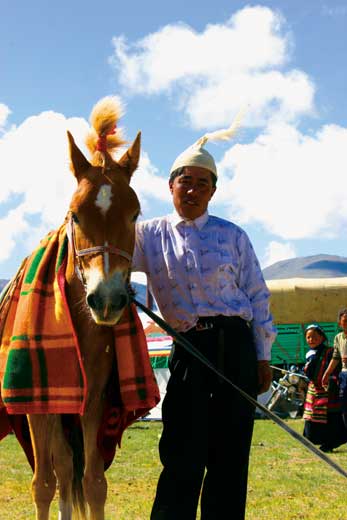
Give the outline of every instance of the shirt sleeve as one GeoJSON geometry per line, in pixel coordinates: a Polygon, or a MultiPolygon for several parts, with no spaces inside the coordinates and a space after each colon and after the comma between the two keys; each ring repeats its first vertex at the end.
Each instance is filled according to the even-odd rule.
{"type": "Polygon", "coordinates": [[[277,332],[273,324],[272,316],[270,312],[269,303],[270,293],[263,277],[259,262],[256,256],[252,245],[246,233],[241,230],[238,241],[238,247],[240,259],[240,266],[238,276],[239,287],[247,296],[250,302],[252,308],[253,318],[251,323],[256,349],[258,360],[271,360],[271,351],[272,345],[276,337],[277,332]]]}
{"type": "Polygon", "coordinates": [[[336,335],[334,339],[333,354],[333,359],[341,360],[341,354],[339,348],[339,335],[336,335]]]}

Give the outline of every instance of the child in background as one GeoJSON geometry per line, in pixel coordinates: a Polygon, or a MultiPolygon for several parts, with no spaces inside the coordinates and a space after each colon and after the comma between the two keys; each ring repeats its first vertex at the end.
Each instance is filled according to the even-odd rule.
{"type": "Polygon", "coordinates": [[[330,375],[333,373],[337,366],[342,366],[339,376],[339,396],[343,421],[347,433],[347,308],[342,308],[338,314],[338,324],[342,331],[335,336],[333,355],[328,367],[323,375],[322,384],[326,387],[328,384],[330,375]]]}
{"type": "Polygon", "coordinates": [[[304,369],[309,381],[304,407],[304,412],[303,417],[305,421],[304,432],[304,436],[310,440],[313,444],[321,444],[320,449],[325,452],[331,451],[335,448],[346,442],[347,438],[341,415],[337,387],[337,379],[338,363],[331,372],[328,379],[328,384],[325,389],[322,384],[322,378],[332,358],[333,349],[327,345],[327,338],[323,330],[318,325],[312,324],[306,328],[305,335],[306,341],[310,349],[306,355],[306,363],[304,369]]]}

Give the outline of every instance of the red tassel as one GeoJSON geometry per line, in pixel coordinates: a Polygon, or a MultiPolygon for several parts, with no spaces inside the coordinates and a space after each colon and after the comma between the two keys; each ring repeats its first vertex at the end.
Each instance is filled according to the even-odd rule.
{"type": "Polygon", "coordinates": [[[105,134],[99,135],[98,140],[96,144],[96,150],[101,152],[106,153],[107,151],[107,137],[108,135],[112,135],[116,133],[116,123],[111,129],[110,131],[105,134]]]}

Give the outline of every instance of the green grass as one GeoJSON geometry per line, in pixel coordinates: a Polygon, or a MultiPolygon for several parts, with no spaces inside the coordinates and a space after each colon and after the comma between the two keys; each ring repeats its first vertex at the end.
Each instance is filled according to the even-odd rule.
{"type": "MultiPolygon", "coordinates": [[[[248,495],[247,520],[321,520],[325,518],[334,518],[334,520],[347,520],[347,505],[345,497],[347,486],[346,480],[296,441],[276,425],[269,421],[257,420],[252,445],[248,495]]],[[[345,469],[347,469],[347,445],[343,445],[329,456],[345,469]]],[[[303,420],[290,420],[289,425],[297,431],[302,432],[303,428],[303,420]]]]}
{"type": "MultiPolygon", "coordinates": [[[[271,421],[257,419],[252,444],[247,512],[247,520],[320,520],[331,517],[335,520],[347,520],[346,481],[328,466],[319,460],[271,421]]],[[[161,430],[161,422],[138,422],[125,432],[120,450],[107,474],[109,488],[106,515],[106,520],[147,520],[149,516],[158,476],[161,468],[157,452],[157,445],[161,430]]],[[[10,435],[0,443],[0,520],[32,520],[34,516],[30,490],[31,470],[14,436],[10,435]]],[[[347,445],[343,445],[330,456],[343,467],[347,469],[347,445]]],[[[303,420],[290,420],[290,425],[300,433],[303,428],[303,420]]],[[[51,519],[57,519],[57,504],[56,499],[52,506],[51,519]]]]}

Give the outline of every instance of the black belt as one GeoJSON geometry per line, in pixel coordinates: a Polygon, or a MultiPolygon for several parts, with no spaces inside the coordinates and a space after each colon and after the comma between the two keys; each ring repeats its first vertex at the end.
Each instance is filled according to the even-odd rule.
{"type": "Polygon", "coordinates": [[[197,322],[194,327],[193,327],[186,332],[200,332],[212,329],[216,329],[238,323],[248,323],[239,316],[232,316],[216,315],[218,316],[204,317],[199,317],[197,322]]]}

